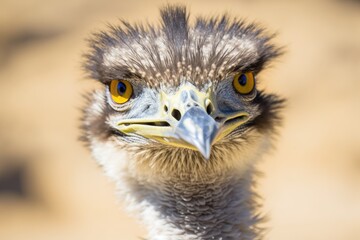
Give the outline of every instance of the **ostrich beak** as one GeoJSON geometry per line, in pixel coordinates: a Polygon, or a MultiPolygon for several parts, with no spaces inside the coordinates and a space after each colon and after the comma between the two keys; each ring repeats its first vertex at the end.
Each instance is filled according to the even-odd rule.
{"type": "Polygon", "coordinates": [[[184,141],[195,147],[202,154],[205,159],[209,159],[211,151],[211,146],[218,132],[219,128],[219,124],[210,116],[202,109],[198,107],[193,107],[187,110],[179,122],[175,129],[175,136],[184,141]]]}

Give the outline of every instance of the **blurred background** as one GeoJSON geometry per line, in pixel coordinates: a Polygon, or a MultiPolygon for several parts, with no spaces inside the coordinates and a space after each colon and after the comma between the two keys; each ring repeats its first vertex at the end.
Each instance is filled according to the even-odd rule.
{"type": "MultiPolygon", "coordinates": [[[[78,125],[81,114],[79,110],[85,104],[81,95],[87,91],[98,87],[97,83],[86,79],[81,69],[81,55],[88,50],[85,40],[92,32],[105,29],[106,23],[117,24],[119,18],[135,21],[158,22],[158,7],[169,1],[109,0],[104,1],[86,0],[62,1],[35,0],[21,1],[1,0],[0,17],[0,239],[9,240],[29,239],[44,240],[63,239],[76,240],[80,239],[97,240],[119,239],[134,240],[146,235],[144,229],[124,212],[122,203],[117,202],[114,192],[114,184],[108,181],[88,152],[77,139],[79,135],[78,125]]],[[[275,151],[265,157],[259,167],[265,174],[259,181],[259,191],[264,198],[263,211],[271,217],[267,239],[286,240],[360,240],[360,1],[320,0],[314,1],[250,0],[192,1],[181,1],[189,6],[193,16],[198,14],[209,15],[228,12],[232,15],[260,22],[271,31],[280,33],[275,42],[287,47],[287,54],[269,69],[261,73],[262,82],[260,87],[279,94],[289,99],[284,115],[284,125],[275,151]]]]}

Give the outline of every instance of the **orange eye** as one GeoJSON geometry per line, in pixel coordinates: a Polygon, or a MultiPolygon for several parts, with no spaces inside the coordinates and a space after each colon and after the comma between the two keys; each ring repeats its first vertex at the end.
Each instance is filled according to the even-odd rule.
{"type": "Polygon", "coordinates": [[[239,73],[234,76],[233,82],[233,86],[238,93],[243,94],[248,94],[254,89],[255,85],[255,81],[254,76],[252,72],[247,72],[245,73],[239,73]]]}
{"type": "Polygon", "coordinates": [[[132,95],[133,91],[132,85],[128,81],[124,80],[112,80],[110,84],[110,91],[112,100],[116,103],[121,104],[122,104],[128,101],[132,95]]]}

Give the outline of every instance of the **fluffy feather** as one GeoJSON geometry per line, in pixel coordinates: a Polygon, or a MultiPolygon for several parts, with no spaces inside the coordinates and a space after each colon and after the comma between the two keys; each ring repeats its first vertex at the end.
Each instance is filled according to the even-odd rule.
{"type": "MultiPolygon", "coordinates": [[[[230,75],[241,70],[259,72],[273,59],[281,54],[281,50],[271,43],[272,35],[267,35],[265,31],[257,26],[225,15],[217,18],[196,18],[194,24],[189,24],[189,15],[183,6],[167,6],[161,10],[161,23],[159,27],[151,25],[132,25],[123,21],[121,26],[110,26],[108,31],[94,34],[90,41],[90,52],[86,56],[85,67],[91,77],[104,83],[104,88],[93,93],[87,100],[91,105],[84,111],[83,126],[83,136],[98,163],[102,166],[107,175],[116,181],[120,197],[126,200],[130,209],[137,211],[141,219],[149,228],[149,238],[153,240],[158,239],[190,240],[194,239],[234,239],[249,240],[262,239],[261,229],[258,224],[262,218],[258,213],[257,195],[253,192],[255,171],[254,165],[272,144],[272,139],[280,120],[279,111],[283,104],[283,100],[275,95],[257,91],[255,97],[242,101],[252,113],[251,121],[212,146],[211,159],[207,163],[197,151],[169,146],[144,138],[127,136],[111,127],[112,119],[127,115],[136,105],[141,113],[157,108],[155,95],[161,90],[171,91],[187,80],[199,88],[212,84],[216,90],[229,93],[233,90],[221,86],[221,82],[227,81],[230,75]],[[139,83],[144,92],[135,94],[139,98],[120,108],[113,107],[106,96],[110,79],[131,79],[135,85],[139,83]]],[[[228,98],[230,108],[232,103],[228,98]]]]}
{"type": "Polygon", "coordinates": [[[197,17],[192,27],[189,22],[189,16],[185,7],[177,6],[167,6],[161,10],[161,28],[151,25],[132,25],[127,22],[123,21],[121,26],[110,26],[108,31],[95,34],[90,41],[91,50],[87,57],[85,68],[89,70],[91,77],[106,83],[116,77],[125,78],[137,78],[141,81],[145,81],[151,87],[156,87],[161,84],[178,85],[181,76],[191,79],[194,84],[199,85],[210,80],[214,81],[224,79],[227,74],[241,70],[251,70],[258,72],[272,59],[278,56],[282,53],[281,49],[274,46],[271,42],[273,35],[266,34],[265,30],[255,24],[247,24],[243,20],[233,19],[226,15],[220,17],[207,19],[202,17],[197,17]]]}

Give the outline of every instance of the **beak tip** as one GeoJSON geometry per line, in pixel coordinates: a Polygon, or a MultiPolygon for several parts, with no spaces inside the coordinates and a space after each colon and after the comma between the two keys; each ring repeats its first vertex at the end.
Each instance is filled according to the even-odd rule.
{"type": "Polygon", "coordinates": [[[183,116],[175,130],[177,137],[181,139],[196,148],[206,160],[210,160],[211,150],[212,144],[219,129],[218,123],[202,109],[195,107],[188,110],[183,116]]]}
{"type": "Polygon", "coordinates": [[[205,160],[209,160],[210,156],[210,152],[199,151],[205,160]]]}
{"type": "Polygon", "coordinates": [[[208,161],[210,158],[210,152],[206,153],[202,153],[203,157],[208,161]]]}
{"type": "Polygon", "coordinates": [[[210,141],[207,141],[207,143],[201,146],[197,146],[198,151],[199,151],[206,160],[209,160],[210,159],[211,151],[211,145],[210,141]]]}

